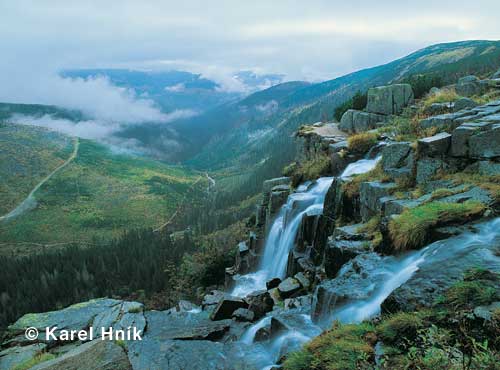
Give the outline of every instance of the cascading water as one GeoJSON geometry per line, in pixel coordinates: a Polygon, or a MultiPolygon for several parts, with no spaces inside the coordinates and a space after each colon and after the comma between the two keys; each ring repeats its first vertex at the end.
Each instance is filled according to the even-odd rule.
{"type": "MultiPolygon", "coordinates": [[[[298,187],[304,191],[294,193],[289,196],[286,204],[282,206],[268,233],[264,250],[264,254],[261,261],[259,270],[253,273],[241,276],[235,278],[236,285],[231,294],[235,296],[243,297],[256,290],[265,289],[265,284],[266,280],[276,277],[283,278],[286,273],[286,268],[289,252],[293,248],[296,237],[303,215],[312,213],[321,214],[326,194],[333,180],[332,176],[324,178],[319,178],[313,185],[298,187]]],[[[368,172],[375,167],[380,158],[374,159],[362,159],[347,166],[341,176],[343,178],[347,178],[357,174],[368,172]]]]}
{"type": "Polygon", "coordinates": [[[373,268],[369,272],[368,278],[360,275],[358,281],[353,279],[343,280],[351,265],[346,265],[332,282],[330,294],[326,294],[322,297],[323,302],[314,302],[313,312],[319,303],[323,308],[320,310],[318,320],[322,327],[329,327],[333,320],[337,320],[341,322],[359,322],[379,314],[382,302],[396,289],[408,281],[423,263],[437,267],[444,262],[466,253],[470,254],[477,253],[484,264],[500,269],[500,257],[494,255],[486,247],[493,245],[500,245],[500,217],[476,226],[477,230],[473,232],[466,232],[455,237],[435,242],[416,252],[410,252],[401,257],[390,256],[384,257],[376,257],[373,261],[373,268]],[[350,283],[352,287],[347,287],[354,295],[356,287],[360,289],[358,296],[364,297],[352,300],[337,306],[334,301],[335,291],[340,285],[350,283]],[[356,285],[362,279],[370,284],[356,285]]]}
{"type": "MultiPolygon", "coordinates": [[[[264,252],[258,271],[241,276],[236,278],[236,285],[231,294],[237,296],[243,297],[256,290],[265,289],[265,282],[269,279],[275,277],[285,278],[288,255],[294,244],[299,226],[304,214],[311,213],[320,214],[323,209],[323,204],[327,192],[334,178],[319,178],[315,183],[307,183],[300,186],[295,193],[291,194],[286,203],[281,209],[273,223],[267,236],[264,252]]],[[[278,360],[284,348],[289,349],[297,348],[301,345],[320,333],[321,329],[312,322],[310,315],[296,312],[299,323],[297,328],[288,330],[273,340],[265,347],[261,347],[260,360],[265,359],[269,362],[265,368],[270,367],[278,360]]],[[[346,178],[373,170],[380,158],[373,159],[363,159],[347,166],[341,177],[346,178]]],[[[248,328],[239,341],[249,346],[253,343],[256,333],[262,328],[269,326],[272,316],[267,316],[248,328]]]]}

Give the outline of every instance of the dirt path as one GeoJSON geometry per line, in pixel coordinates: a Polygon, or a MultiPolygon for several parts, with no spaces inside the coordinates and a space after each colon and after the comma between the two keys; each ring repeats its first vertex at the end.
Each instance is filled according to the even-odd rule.
{"type": "Polygon", "coordinates": [[[155,232],[159,232],[162,230],[172,222],[183,207],[186,200],[186,198],[189,192],[189,190],[193,189],[195,185],[201,181],[204,177],[200,176],[189,188],[186,192],[183,198],[179,204],[178,205],[175,211],[167,221],[157,228],[152,231],[155,232]]]}
{"type": "Polygon", "coordinates": [[[65,167],[77,157],[80,142],[78,138],[74,138],[74,148],[72,153],[68,159],[50,173],[36,185],[25,199],[15,208],[4,216],[0,216],[0,222],[6,221],[13,218],[17,217],[35,208],[37,204],[35,196],[36,191],[44,184],[54,175],[65,167]]]}

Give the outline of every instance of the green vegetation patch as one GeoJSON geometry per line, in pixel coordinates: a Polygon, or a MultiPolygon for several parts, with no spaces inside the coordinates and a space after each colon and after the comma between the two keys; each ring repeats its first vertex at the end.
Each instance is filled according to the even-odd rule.
{"type": "Polygon", "coordinates": [[[358,153],[365,153],[372,147],[377,144],[378,138],[378,134],[370,132],[364,132],[366,133],[361,133],[353,135],[348,138],[348,150],[358,153]]]}
{"type": "Polygon", "coordinates": [[[364,322],[365,323],[357,324],[344,325],[336,323],[332,329],[315,338],[300,351],[294,353],[289,356],[284,364],[284,368],[288,370],[342,370],[372,368],[374,359],[374,350],[373,346],[376,339],[374,332],[374,328],[372,324],[364,322]]]}
{"type": "Polygon", "coordinates": [[[463,222],[471,219],[483,213],[485,209],[484,204],[474,201],[469,201],[459,204],[454,203],[436,202],[428,203],[405,211],[400,215],[389,222],[389,233],[396,251],[401,251],[419,248],[423,246],[427,240],[429,231],[436,226],[452,222],[463,222]]]}
{"type": "Polygon", "coordinates": [[[284,170],[284,175],[292,177],[292,185],[295,187],[301,183],[307,180],[313,180],[326,175],[330,172],[330,168],[331,164],[330,159],[327,155],[319,154],[312,158],[301,163],[287,166],[284,170]]]}
{"type": "MultiPolygon", "coordinates": [[[[35,194],[37,205],[35,209],[5,223],[0,225],[0,245],[5,251],[14,249],[19,253],[27,252],[37,244],[50,245],[60,243],[91,243],[95,240],[107,240],[120,235],[127,229],[158,227],[166,222],[176,210],[186,202],[195,202],[204,196],[207,180],[203,175],[179,166],[171,166],[150,159],[114,153],[104,146],[88,140],[80,140],[80,146],[76,159],[47,181],[35,194]]],[[[22,162],[23,152],[27,150],[27,145],[20,145],[16,162],[22,162]]],[[[23,187],[23,180],[18,178],[19,187],[23,187]]],[[[14,182],[12,192],[16,192],[14,182]]]]}

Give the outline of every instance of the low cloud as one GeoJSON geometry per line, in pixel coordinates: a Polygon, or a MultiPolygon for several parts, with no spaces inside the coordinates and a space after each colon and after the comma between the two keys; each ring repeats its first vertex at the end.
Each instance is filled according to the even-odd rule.
{"type": "Polygon", "coordinates": [[[164,89],[165,91],[174,92],[182,92],[186,90],[186,88],[184,84],[182,83],[181,83],[174,85],[165,87],[164,89]]]}

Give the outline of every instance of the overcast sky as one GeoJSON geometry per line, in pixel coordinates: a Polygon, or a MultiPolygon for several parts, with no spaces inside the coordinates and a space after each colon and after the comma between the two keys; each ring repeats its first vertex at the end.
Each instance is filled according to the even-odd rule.
{"type": "MultiPolygon", "coordinates": [[[[79,92],[87,94],[94,89],[101,90],[126,104],[137,100],[133,92],[118,90],[102,81],[86,86],[72,86],[55,80],[55,72],[63,68],[114,67],[157,69],[182,69],[201,73],[223,83],[235,70],[252,69],[265,73],[283,73],[288,79],[325,80],[363,68],[387,62],[434,43],[471,39],[500,39],[499,13],[500,0],[454,1],[397,1],[277,0],[227,1],[171,0],[113,1],[0,0],[0,100],[64,104],[73,107],[97,103],[99,94],[94,97],[86,97],[84,103],[77,102],[79,92]]],[[[148,111],[148,102],[140,102],[139,110],[148,111]]]]}

